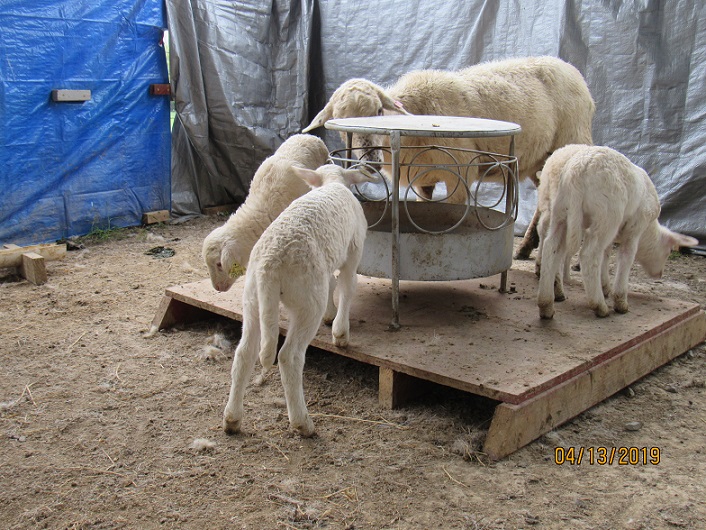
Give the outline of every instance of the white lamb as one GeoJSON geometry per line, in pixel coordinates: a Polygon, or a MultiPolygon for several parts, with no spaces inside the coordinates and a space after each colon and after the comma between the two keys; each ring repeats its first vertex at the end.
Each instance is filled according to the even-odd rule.
{"type": "Polygon", "coordinates": [[[625,314],[628,310],[627,296],[629,272],[635,259],[639,262],[650,277],[661,277],[666,260],[672,250],[697,245],[698,241],[691,237],[673,232],[658,223],[660,208],[657,192],[647,173],[616,151],[606,147],[582,145],[570,145],[556,151],[548,160],[543,170],[539,194],[540,276],[538,292],[538,305],[541,318],[550,319],[554,316],[554,301],[564,299],[563,280],[568,278],[568,261],[580,249],[579,257],[584,286],[590,307],[598,317],[605,317],[610,313],[604,297],[610,294],[608,260],[613,243],[619,243],[613,289],[614,310],[625,314]]]}
{"type": "MultiPolygon", "coordinates": [[[[515,151],[519,161],[519,176],[528,176],[538,185],[537,175],[549,155],[558,148],[571,143],[592,144],[591,129],[595,106],[585,81],[577,69],[560,59],[544,56],[511,59],[480,64],[457,71],[421,70],[405,74],[393,86],[385,89],[365,79],[352,79],[342,84],[304,132],[323,125],[329,119],[390,114],[404,114],[464,116],[515,122],[523,128],[516,138],[515,151]]],[[[431,144],[472,149],[496,153],[508,153],[508,138],[446,139],[429,139],[402,136],[402,146],[431,144]]],[[[467,202],[467,191],[448,171],[430,171],[414,181],[415,192],[422,198],[431,198],[436,182],[446,182],[449,202],[463,203],[467,202]]],[[[537,244],[536,223],[539,217],[535,214],[516,257],[526,259],[537,244]]],[[[374,145],[389,145],[389,137],[353,135],[353,148],[365,148],[374,145]]],[[[437,149],[415,160],[421,164],[449,164],[449,157],[437,149]]],[[[417,150],[402,149],[401,164],[410,162],[417,150]]],[[[406,185],[416,176],[403,171],[400,176],[402,184],[406,185]]],[[[469,181],[478,177],[469,175],[469,181]]]]}
{"type": "MultiPolygon", "coordinates": [[[[311,188],[293,172],[293,167],[298,166],[310,169],[315,169],[325,164],[329,155],[327,147],[320,138],[306,134],[299,134],[289,138],[278,148],[276,152],[262,163],[254,175],[248,195],[245,201],[224,225],[213,230],[204,240],[202,254],[207,265],[213,287],[219,291],[228,291],[237,277],[243,274],[248,264],[252,248],[263,232],[270,224],[292,201],[308,192],[311,188]]],[[[326,315],[332,319],[335,312],[332,300],[326,315]]]]}
{"type": "Polygon", "coordinates": [[[320,186],[294,201],[264,232],[253,248],[245,277],[243,300],[243,328],[242,337],[236,349],[232,369],[232,382],[228,402],[224,412],[224,429],[228,434],[238,432],[242,422],[244,392],[258,354],[264,370],[271,368],[275,360],[279,329],[279,305],[280,299],[288,312],[289,330],[278,356],[278,363],[284,389],[290,425],[304,436],[314,435],[314,425],[307,411],[303,388],[303,371],[306,349],[316,334],[325,311],[330,288],[328,278],[338,269],[338,310],[332,326],[333,343],[339,347],[347,347],[349,340],[349,312],[357,281],[356,271],[362,254],[367,224],[361,205],[347,186],[371,180],[369,176],[357,170],[346,170],[332,164],[319,167],[316,171],[295,168],[294,172],[312,186],[320,186]]]}

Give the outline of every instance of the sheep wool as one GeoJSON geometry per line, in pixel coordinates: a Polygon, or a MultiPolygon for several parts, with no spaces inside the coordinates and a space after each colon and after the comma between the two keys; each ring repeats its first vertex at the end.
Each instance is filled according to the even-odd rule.
{"type": "Polygon", "coordinates": [[[204,240],[202,252],[213,287],[220,291],[227,291],[238,277],[243,274],[248,263],[253,246],[265,229],[291,202],[309,191],[310,187],[293,173],[292,168],[296,166],[305,168],[314,169],[326,163],[328,159],[328,149],[322,140],[317,137],[306,134],[298,134],[287,139],[274,154],[263,162],[254,175],[248,195],[245,201],[224,225],[213,230],[204,240]]]}
{"type": "Polygon", "coordinates": [[[224,411],[224,429],[228,434],[239,431],[243,415],[243,400],[246,386],[258,355],[264,370],[271,368],[277,356],[291,426],[305,437],[314,434],[314,426],[306,407],[302,381],[306,349],[316,334],[327,307],[327,301],[333,288],[329,280],[338,269],[338,305],[332,328],[333,343],[340,348],[347,347],[349,340],[349,312],[357,281],[356,271],[361,258],[367,223],[362,206],[347,186],[371,180],[369,176],[358,170],[346,170],[329,163],[314,171],[296,167],[294,172],[311,185],[320,187],[297,199],[267,228],[253,248],[245,277],[243,297],[243,333],[235,353],[231,374],[232,382],[228,402],[224,411]],[[280,300],[287,311],[289,326],[285,341],[277,354],[279,330],[280,300]]]}

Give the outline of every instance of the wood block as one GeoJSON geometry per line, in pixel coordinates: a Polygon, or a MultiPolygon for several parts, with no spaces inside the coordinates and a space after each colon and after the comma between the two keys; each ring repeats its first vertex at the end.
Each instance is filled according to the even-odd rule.
{"type": "Polygon", "coordinates": [[[38,254],[48,261],[62,259],[66,254],[66,244],[43,244],[21,247],[11,244],[5,244],[0,251],[0,268],[13,267],[21,267],[23,260],[23,254],[34,253],[38,254]]]}
{"type": "Polygon", "coordinates": [[[45,264],[45,259],[40,255],[33,252],[22,254],[22,263],[18,268],[20,275],[35,285],[41,285],[47,282],[48,280],[45,264]]]}
{"type": "Polygon", "coordinates": [[[417,389],[421,382],[418,378],[381,366],[379,369],[379,402],[381,406],[390,409],[400,408],[413,397],[418,394],[417,389]]]}
{"type": "Polygon", "coordinates": [[[162,222],[167,222],[170,218],[170,212],[167,210],[160,210],[156,211],[148,212],[143,213],[142,218],[142,223],[145,225],[154,224],[162,222]]]}

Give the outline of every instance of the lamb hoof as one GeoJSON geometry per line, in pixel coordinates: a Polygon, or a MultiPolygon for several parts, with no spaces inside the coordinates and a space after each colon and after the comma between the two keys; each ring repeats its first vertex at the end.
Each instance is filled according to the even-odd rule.
{"type": "Polygon", "coordinates": [[[306,421],[304,425],[298,425],[292,424],[293,429],[298,432],[300,436],[307,438],[311,437],[315,435],[315,428],[312,420],[307,415],[306,421]]]}
{"type": "Polygon", "coordinates": [[[331,326],[335,318],[335,313],[333,316],[325,315],[324,314],[323,320],[322,318],[324,324],[327,326],[331,326]]]}
{"type": "Polygon", "coordinates": [[[348,336],[344,336],[336,337],[338,336],[333,336],[333,341],[334,345],[340,348],[345,348],[348,346],[349,342],[349,338],[348,336]]]}
{"type": "Polygon", "coordinates": [[[623,303],[615,302],[614,307],[615,312],[621,314],[623,314],[628,313],[629,309],[627,303],[623,303]]]}
{"type": "Polygon", "coordinates": [[[517,253],[515,254],[514,259],[519,260],[529,260],[531,255],[532,249],[527,250],[523,249],[519,249],[517,253]]]}
{"type": "Polygon", "coordinates": [[[566,297],[564,293],[557,293],[559,294],[555,294],[554,301],[557,302],[562,302],[566,300],[566,297]]]}
{"type": "Polygon", "coordinates": [[[235,420],[229,419],[224,417],[223,424],[223,428],[226,434],[232,435],[236,434],[240,432],[241,424],[241,420],[235,420]]]}
{"type": "Polygon", "coordinates": [[[599,306],[594,308],[594,312],[596,316],[600,318],[604,318],[608,316],[609,312],[608,307],[604,305],[605,306],[599,306]]]}
{"type": "Polygon", "coordinates": [[[549,306],[540,306],[539,308],[540,318],[543,319],[548,320],[553,318],[555,312],[553,307],[549,306]]]}

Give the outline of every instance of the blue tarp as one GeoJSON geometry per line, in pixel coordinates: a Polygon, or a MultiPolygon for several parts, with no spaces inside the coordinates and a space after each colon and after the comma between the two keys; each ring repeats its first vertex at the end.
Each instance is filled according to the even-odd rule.
{"type": "Polygon", "coordinates": [[[168,83],[167,63],[162,42],[165,17],[162,1],[158,0],[100,0],[88,3],[69,0],[5,1],[0,3],[0,201],[0,243],[27,244],[45,242],[102,229],[140,224],[143,212],[170,208],[170,156],[169,99],[149,94],[150,83],[168,83]],[[51,89],[86,89],[91,91],[91,100],[81,103],[58,103],[51,100],[51,89]]]}

